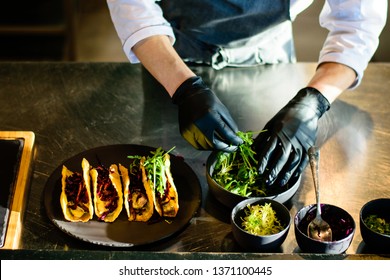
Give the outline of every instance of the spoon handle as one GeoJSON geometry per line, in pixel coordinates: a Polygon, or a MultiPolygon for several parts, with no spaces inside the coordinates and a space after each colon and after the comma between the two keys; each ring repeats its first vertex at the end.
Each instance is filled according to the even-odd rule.
{"type": "Polygon", "coordinates": [[[312,175],[315,188],[316,201],[317,205],[317,215],[321,215],[320,199],[319,182],[319,163],[320,153],[319,149],[315,146],[313,146],[309,148],[308,152],[309,160],[311,168],[312,175]]]}

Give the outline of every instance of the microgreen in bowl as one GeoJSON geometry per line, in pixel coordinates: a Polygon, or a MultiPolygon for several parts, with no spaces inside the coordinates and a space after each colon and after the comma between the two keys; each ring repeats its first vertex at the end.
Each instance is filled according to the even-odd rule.
{"type": "Polygon", "coordinates": [[[243,219],[242,225],[243,229],[252,234],[257,235],[270,235],[275,234],[281,232],[284,228],[277,216],[276,212],[272,207],[270,203],[266,203],[263,205],[247,205],[247,208],[245,210],[245,216],[243,219]]]}
{"type": "Polygon", "coordinates": [[[217,155],[212,178],[220,185],[230,192],[246,197],[255,196],[267,196],[265,182],[258,170],[258,162],[255,157],[256,153],[253,148],[253,134],[252,130],[247,132],[238,132],[237,135],[243,140],[243,144],[239,145],[238,149],[234,152],[228,153],[220,151],[217,155]]]}

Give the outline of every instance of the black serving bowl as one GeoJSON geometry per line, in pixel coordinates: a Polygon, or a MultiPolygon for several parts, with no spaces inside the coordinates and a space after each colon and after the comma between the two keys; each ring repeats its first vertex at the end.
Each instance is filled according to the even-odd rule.
{"type": "Polygon", "coordinates": [[[247,251],[256,252],[266,252],[274,250],[281,246],[287,236],[292,219],[289,211],[283,204],[271,199],[261,198],[249,198],[238,203],[233,209],[231,213],[231,222],[232,232],[235,239],[240,246],[247,251]],[[242,228],[243,219],[246,215],[245,211],[249,205],[263,205],[269,202],[272,208],[276,213],[276,216],[279,220],[284,228],[283,230],[275,234],[267,235],[258,235],[252,234],[242,228]]]}
{"type": "Polygon", "coordinates": [[[379,199],[372,200],[368,202],[361,208],[360,215],[360,231],[363,239],[366,244],[373,247],[382,249],[386,250],[390,250],[390,235],[377,232],[372,229],[365,223],[365,219],[371,215],[375,215],[386,220],[386,222],[390,222],[390,198],[377,198],[379,199]]]}
{"type": "MultiPolygon", "coordinates": [[[[216,182],[212,177],[214,171],[214,167],[217,159],[218,152],[214,150],[209,156],[206,162],[206,175],[207,181],[210,191],[219,202],[230,208],[232,208],[242,201],[248,198],[231,192],[216,182]]],[[[301,177],[299,177],[292,180],[282,187],[278,186],[269,186],[270,194],[260,198],[265,198],[274,200],[280,203],[285,203],[291,199],[297,191],[300,185],[301,177]]]]}
{"type": "Polygon", "coordinates": [[[296,240],[300,249],[304,252],[313,253],[342,254],[348,249],[352,241],[356,229],[356,225],[354,219],[348,212],[341,208],[330,204],[321,204],[322,218],[329,223],[332,230],[332,241],[320,241],[310,238],[307,233],[308,224],[315,218],[317,205],[315,203],[301,208],[296,214],[294,218],[294,228],[296,240]]]}

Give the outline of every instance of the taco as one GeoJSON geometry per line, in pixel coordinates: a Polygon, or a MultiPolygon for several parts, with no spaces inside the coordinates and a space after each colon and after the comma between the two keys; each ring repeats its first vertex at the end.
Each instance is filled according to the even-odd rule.
{"type": "Polygon", "coordinates": [[[154,208],[161,217],[167,217],[171,218],[176,217],[179,209],[179,198],[177,190],[172,176],[171,169],[171,164],[169,152],[164,152],[160,147],[157,150],[151,153],[151,156],[146,157],[144,164],[145,171],[149,184],[153,191],[154,208]]]}
{"type": "Polygon", "coordinates": [[[70,171],[64,164],[62,170],[62,179],[61,181],[62,189],[60,197],[60,203],[65,219],[72,222],[86,222],[90,220],[93,216],[93,207],[91,195],[90,184],[90,177],[89,173],[90,169],[90,165],[88,161],[84,158],[82,161],[82,173],[70,171]]]}
{"type": "Polygon", "coordinates": [[[122,165],[119,166],[121,174],[123,184],[124,188],[124,203],[129,222],[130,221],[134,221],[147,222],[152,216],[154,212],[153,200],[153,192],[148,180],[147,179],[145,169],[144,167],[145,157],[141,157],[139,158],[135,158],[130,167],[130,172],[122,165]]]}
{"type": "Polygon", "coordinates": [[[98,167],[90,169],[90,173],[92,180],[94,200],[94,207],[95,213],[98,218],[98,220],[106,222],[112,222],[116,220],[122,210],[123,206],[123,196],[121,180],[118,169],[117,164],[113,164],[108,168],[102,165],[96,166],[98,167]]]}
{"type": "Polygon", "coordinates": [[[171,171],[171,166],[170,157],[168,153],[163,154],[163,172],[161,172],[162,178],[162,184],[154,186],[154,203],[156,211],[163,217],[169,217],[171,218],[176,217],[179,209],[179,199],[178,194],[173,178],[171,171]]]}

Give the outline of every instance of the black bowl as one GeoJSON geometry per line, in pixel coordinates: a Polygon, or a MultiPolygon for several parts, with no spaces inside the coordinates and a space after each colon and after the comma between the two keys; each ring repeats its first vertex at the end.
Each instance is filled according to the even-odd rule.
{"type": "Polygon", "coordinates": [[[321,204],[322,218],[329,223],[332,230],[332,241],[320,241],[310,238],[307,233],[308,224],[315,218],[316,212],[316,204],[311,204],[300,209],[296,214],[294,220],[294,227],[296,240],[300,248],[303,252],[314,253],[340,254],[345,252],[349,247],[352,241],[355,232],[356,226],[352,216],[346,211],[339,207],[328,204],[321,204]]]}
{"type": "Polygon", "coordinates": [[[280,247],[286,238],[289,230],[292,218],[288,209],[282,204],[272,199],[258,198],[249,198],[238,203],[233,209],[231,213],[231,223],[233,235],[238,244],[245,250],[255,252],[268,252],[280,247]],[[266,203],[270,203],[277,216],[284,228],[283,230],[278,233],[269,235],[255,235],[248,232],[242,228],[242,219],[246,216],[245,211],[248,205],[263,205],[266,203]]]}
{"type": "Polygon", "coordinates": [[[368,202],[361,208],[360,215],[360,231],[363,239],[366,244],[373,247],[378,248],[385,250],[390,250],[390,235],[386,234],[382,234],[375,231],[370,228],[364,221],[368,216],[372,215],[376,215],[384,219],[388,222],[390,221],[390,198],[380,198],[378,199],[372,200],[368,202]]]}
{"type": "MultiPolygon", "coordinates": [[[[214,150],[209,156],[206,162],[206,176],[208,185],[211,192],[216,199],[227,207],[232,208],[242,201],[248,198],[231,192],[227,190],[219,184],[212,178],[212,174],[213,174],[218,152],[214,150]]],[[[290,200],[294,195],[297,191],[300,185],[301,177],[290,180],[286,185],[282,187],[276,186],[270,186],[269,189],[273,190],[271,195],[257,198],[264,198],[271,199],[283,204],[290,200]]]]}

